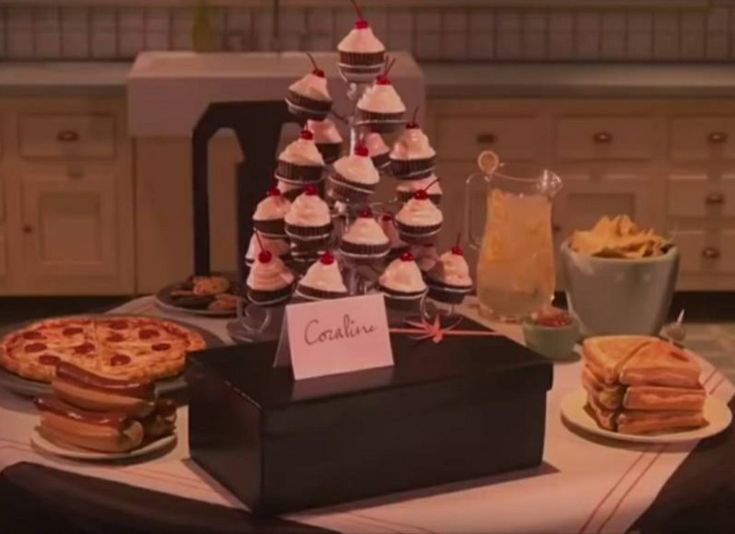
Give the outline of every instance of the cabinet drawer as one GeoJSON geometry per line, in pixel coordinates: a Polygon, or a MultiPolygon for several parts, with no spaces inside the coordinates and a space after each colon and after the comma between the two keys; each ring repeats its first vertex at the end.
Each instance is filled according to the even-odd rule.
{"type": "Polygon", "coordinates": [[[735,230],[728,230],[710,233],[704,230],[675,230],[671,232],[671,236],[679,248],[681,256],[681,273],[719,273],[726,274],[735,273],[735,230]]]}
{"type": "Polygon", "coordinates": [[[510,117],[492,116],[470,117],[446,117],[438,116],[437,121],[436,149],[442,159],[453,160],[474,159],[483,149],[490,149],[498,153],[505,160],[520,160],[525,161],[534,160],[540,146],[545,146],[544,133],[538,119],[532,116],[516,116],[510,117]]]}
{"type": "Polygon", "coordinates": [[[670,119],[670,158],[678,160],[706,160],[715,158],[735,159],[735,117],[681,117],[670,119]]]}
{"type": "Polygon", "coordinates": [[[643,160],[653,157],[655,143],[654,124],[652,119],[636,117],[612,117],[600,116],[598,117],[563,117],[558,120],[556,145],[558,158],[564,160],[621,159],[628,160],[643,160]]]}
{"type": "Polygon", "coordinates": [[[71,157],[97,159],[113,158],[115,154],[115,120],[113,116],[102,114],[24,114],[20,116],[19,137],[20,156],[30,159],[61,158],[71,157]]]}
{"type": "Polygon", "coordinates": [[[668,212],[670,216],[693,217],[703,217],[717,215],[729,217],[735,217],[735,174],[724,174],[720,180],[710,180],[707,175],[695,174],[670,175],[668,189],[668,212]]]}

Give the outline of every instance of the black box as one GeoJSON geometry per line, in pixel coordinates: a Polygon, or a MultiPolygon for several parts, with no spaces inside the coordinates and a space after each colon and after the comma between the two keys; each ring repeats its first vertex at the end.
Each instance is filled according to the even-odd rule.
{"type": "MultiPolygon", "coordinates": [[[[191,456],[196,462],[258,514],[276,514],[540,465],[544,444],[546,394],[552,383],[552,365],[526,348],[500,336],[448,336],[440,343],[393,334],[391,338],[396,366],[295,382],[289,369],[271,367],[277,343],[242,345],[205,351],[191,356],[186,373],[190,388],[189,433],[191,456]]],[[[479,325],[465,320],[462,328],[483,329],[479,325]]]]}

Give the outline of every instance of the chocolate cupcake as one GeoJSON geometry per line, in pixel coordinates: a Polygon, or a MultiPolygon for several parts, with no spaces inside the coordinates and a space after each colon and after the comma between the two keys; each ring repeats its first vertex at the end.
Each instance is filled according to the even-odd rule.
{"type": "Polygon", "coordinates": [[[328,206],[324,200],[319,197],[315,186],[307,186],[302,194],[295,199],[285,217],[285,232],[291,240],[297,253],[318,250],[324,250],[330,241],[333,226],[328,206]]]}
{"type": "Polygon", "coordinates": [[[339,298],[348,296],[348,291],[345,284],[337,262],[332,254],[327,251],[316,262],[312,264],[298,283],[295,295],[307,300],[325,300],[339,298]]]}
{"type": "Polygon", "coordinates": [[[397,310],[418,312],[421,306],[421,302],[426,295],[427,289],[422,274],[410,252],[404,252],[399,258],[391,262],[378,280],[379,289],[385,295],[387,307],[397,310]]]}
{"type": "Polygon", "coordinates": [[[390,170],[394,177],[404,180],[418,179],[430,176],[434,172],[436,157],[436,152],[430,144],[428,138],[416,122],[412,121],[406,127],[395,143],[390,153],[390,170]]]}
{"type": "Polygon", "coordinates": [[[291,202],[284,197],[276,186],[272,186],[268,191],[265,199],[258,203],[253,216],[253,224],[255,229],[262,235],[268,237],[286,237],[284,218],[290,207],[291,202]]]}
{"type": "Polygon", "coordinates": [[[381,177],[374,166],[365,146],[357,144],[353,154],[341,158],[334,163],[332,171],[328,179],[331,187],[330,196],[335,199],[347,202],[366,202],[375,191],[381,177]]]}
{"type": "Polygon", "coordinates": [[[383,231],[389,239],[390,244],[390,248],[387,258],[391,260],[398,258],[402,253],[409,250],[409,245],[401,240],[396,227],[394,216],[389,213],[385,213],[379,218],[379,223],[383,231]]]}
{"type": "Polygon", "coordinates": [[[375,36],[367,21],[363,18],[360,10],[355,1],[353,0],[353,5],[357,13],[358,18],[352,30],[339,42],[337,47],[339,54],[338,67],[343,78],[349,82],[362,83],[371,81],[380,71],[385,61],[385,47],[375,36]]]}
{"type": "Polygon", "coordinates": [[[376,132],[370,132],[365,137],[364,143],[367,148],[374,165],[378,169],[386,168],[390,164],[390,160],[389,156],[390,150],[383,140],[382,136],[376,132]]]}
{"type": "Polygon", "coordinates": [[[280,181],[284,181],[293,185],[301,185],[319,183],[323,178],[324,160],[315,143],[313,133],[308,130],[303,130],[298,139],[288,145],[281,153],[278,158],[276,173],[276,178],[280,181]]]}
{"type": "Polygon", "coordinates": [[[270,238],[254,233],[251,237],[245,257],[245,262],[248,267],[252,266],[255,262],[258,255],[261,251],[266,250],[283,261],[288,261],[290,254],[290,244],[286,239],[278,238],[270,238]]]}
{"type": "Polygon", "coordinates": [[[401,209],[396,216],[396,223],[399,234],[402,240],[408,243],[416,244],[432,242],[441,229],[443,221],[443,216],[439,208],[430,201],[426,190],[418,190],[414,195],[401,209]]]}
{"type": "Polygon", "coordinates": [[[429,297],[439,302],[456,305],[461,304],[465,297],[472,289],[472,280],[469,273],[469,267],[463,255],[462,249],[458,245],[440,256],[433,267],[426,275],[426,282],[429,288],[429,297]]]}
{"type": "Polygon", "coordinates": [[[372,212],[369,208],[365,208],[358,217],[347,229],[342,237],[340,252],[344,257],[357,262],[373,262],[386,257],[390,249],[390,240],[374,217],[372,212]]]}
{"type": "Polygon", "coordinates": [[[443,192],[439,183],[439,179],[436,175],[432,174],[428,177],[414,180],[404,180],[399,183],[396,190],[396,196],[399,201],[404,203],[410,200],[416,191],[421,190],[425,190],[431,200],[435,205],[439,206],[443,195],[443,192]]]}
{"type": "Polygon", "coordinates": [[[294,276],[281,260],[266,250],[262,250],[258,255],[246,279],[246,294],[249,301],[254,304],[265,307],[276,306],[284,303],[290,299],[294,285],[294,276]]]}
{"type": "Polygon", "coordinates": [[[342,152],[343,138],[333,122],[327,118],[321,121],[313,120],[307,121],[306,128],[314,134],[314,141],[326,164],[331,164],[339,158],[342,152]]]}
{"type": "Polygon", "coordinates": [[[388,72],[393,63],[392,61],[384,73],[378,76],[374,84],[369,87],[358,101],[355,113],[355,125],[364,127],[373,132],[388,133],[397,131],[404,126],[404,116],[406,109],[403,102],[388,78],[388,72]]]}
{"type": "Polygon", "coordinates": [[[327,81],[324,72],[317,65],[312,55],[308,53],[307,54],[313,65],[313,70],[309,73],[289,86],[287,97],[285,99],[290,112],[295,116],[302,119],[311,119],[320,120],[325,119],[332,107],[332,99],[327,86],[327,81]]]}

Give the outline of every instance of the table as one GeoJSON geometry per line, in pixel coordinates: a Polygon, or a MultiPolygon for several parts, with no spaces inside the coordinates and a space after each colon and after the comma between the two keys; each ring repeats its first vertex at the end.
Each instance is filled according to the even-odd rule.
{"type": "MultiPolygon", "coordinates": [[[[554,386],[548,395],[546,442],[543,465],[535,469],[382,497],[344,505],[288,515],[287,520],[332,531],[377,533],[406,532],[619,532],[633,527],[654,531],[684,509],[696,514],[702,505],[696,501],[697,494],[719,496],[731,489],[735,462],[735,433],[731,429],[723,434],[700,443],[693,455],[694,444],[664,446],[614,445],[606,441],[589,440],[568,430],[560,420],[559,403],[564,394],[578,386],[580,362],[554,365],[554,386]]],[[[227,509],[242,510],[242,505],[189,460],[186,433],[187,408],[179,409],[179,443],[175,449],[146,463],[114,466],[78,464],[40,455],[28,445],[28,436],[37,419],[27,401],[5,392],[0,394],[0,469],[22,462],[29,462],[220,506],[223,515],[227,509]]],[[[735,388],[720,372],[703,361],[704,380],[708,390],[726,400],[732,399],[735,388]]],[[[209,330],[227,341],[225,320],[171,316],[209,330]]],[[[131,302],[113,311],[117,313],[146,313],[168,316],[155,308],[149,296],[131,302]]],[[[502,333],[520,342],[520,328],[506,325],[494,325],[502,333]]],[[[478,318],[470,305],[464,312],[472,318],[478,318]]],[[[720,524],[729,519],[726,508],[719,518],[720,524]]],[[[681,517],[674,524],[687,524],[681,517]]]]}

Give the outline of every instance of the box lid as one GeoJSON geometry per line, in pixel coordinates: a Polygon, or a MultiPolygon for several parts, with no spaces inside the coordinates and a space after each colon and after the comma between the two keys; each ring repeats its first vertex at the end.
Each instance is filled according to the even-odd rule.
{"type": "MultiPolygon", "coordinates": [[[[551,388],[553,371],[551,363],[525,347],[503,336],[446,336],[439,344],[429,340],[417,340],[407,334],[391,334],[395,366],[296,381],[290,369],[272,367],[278,342],[271,342],[223,347],[195,353],[190,357],[189,376],[193,372],[213,373],[264,410],[274,410],[365,393],[382,392],[420,386],[434,386],[444,383],[455,385],[475,385],[482,394],[495,397],[514,396],[529,391],[546,391],[551,388]]],[[[474,330],[487,330],[482,326],[465,318],[459,328],[474,330]]]]}

